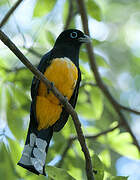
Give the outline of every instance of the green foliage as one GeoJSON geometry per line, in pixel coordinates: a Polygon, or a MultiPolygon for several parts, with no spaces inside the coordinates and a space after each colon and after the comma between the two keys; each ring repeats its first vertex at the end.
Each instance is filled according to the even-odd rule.
{"type": "MultiPolygon", "coordinates": [[[[62,20],[63,18],[63,24],[66,24],[68,18],[69,12],[69,7],[71,2],[72,4],[73,9],[71,13],[72,13],[72,17],[74,17],[75,13],[74,15],[74,12],[77,11],[77,5],[76,7],[77,3],[76,1],[65,1],[63,9],[63,13],[62,16],[63,14],[62,20]]],[[[75,20],[76,19],[72,18],[69,24],[69,28],[75,28],[75,20]]]]}
{"type": "Polygon", "coordinates": [[[48,42],[52,45],[54,44],[55,40],[53,34],[49,31],[47,31],[46,34],[48,42]]]}
{"type": "Polygon", "coordinates": [[[102,95],[100,91],[97,87],[92,88],[90,87],[85,88],[87,89],[82,90],[80,89],[79,99],[78,104],[79,102],[79,106],[77,107],[77,111],[84,117],[88,118],[92,118],[99,119],[103,111],[103,108],[102,95]],[[87,103],[84,103],[85,102],[87,103]]]}
{"type": "Polygon", "coordinates": [[[93,18],[98,19],[96,20],[101,20],[101,11],[99,7],[95,1],[93,0],[87,0],[87,2],[86,2],[88,14],[93,18]]]}
{"type": "Polygon", "coordinates": [[[125,133],[119,133],[119,131],[118,130],[114,130],[114,131],[110,133],[109,132],[107,136],[109,144],[113,150],[122,155],[133,158],[139,159],[139,152],[137,148],[132,144],[132,139],[129,133],[123,132],[125,133]],[[128,150],[129,147],[129,152],[128,150]]]}
{"type": "MultiPolygon", "coordinates": [[[[11,179],[16,180],[22,179],[27,180],[44,180],[59,179],[63,180],[67,179],[86,180],[84,155],[79,144],[78,140],[73,141],[65,155],[63,162],[60,168],[57,167],[61,158],[67,147],[71,136],[77,136],[73,122],[70,117],[64,128],[59,133],[55,133],[48,152],[45,165],[50,164],[46,168],[47,177],[41,176],[37,176],[30,172],[18,166],[17,163],[20,159],[27,132],[29,122],[30,102],[30,88],[33,76],[31,72],[25,68],[13,54],[0,42],[0,177],[7,180],[11,179]]],[[[96,61],[100,75],[105,84],[115,99],[119,102],[126,106],[139,109],[139,95],[137,99],[136,94],[139,94],[140,87],[139,83],[140,79],[139,73],[140,65],[139,42],[139,20],[140,2],[136,0],[130,0],[126,1],[122,0],[115,1],[111,0],[104,1],[90,0],[84,0],[87,10],[87,14],[90,20],[94,20],[90,26],[90,33],[93,38],[92,43],[94,48],[96,61]]],[[[134,161],[139,159],[139,152],[136,146],[134,145],[133,140],[125,125],[108,133],[104,133],[96,138],[94,135],[105,131],[118,125],[119,118],[116,112],[98,86],[92,71],[89,66],[89,58],[86,50],[86,46],[82,46],[80,53],[80,67],[82,74],[82,79],[76,110],[79,116],[84,134],[93,136],[93,138],[87,138],[86,141],[92,160],[95,180],[127,180],[129,177],[117,176],[116,162],[122,157],[127,157],[134,161]]],[[[11,16],[3,29],[33,64],[37,65],[40,60],[36,53],[45,54],[53,45],[58,34],[62,31],[65,26],[69,12],[69,1],[43,0],[36,0],[33,4],[29,4],[30,12],[25,12],[29,10],[23,3],[20,11],[14,11],[15,18],[11,16]],[[21,12],[23,18],[26,14],[27,23],[20,19],[21,12]],[[22,12],[23,5],[26,9],[22,12]],[[30,51],[30,46],[35,52],[30,51]],[[30,19],[31,14],[33,14],[32,18],[30,19]],[[23,46],[23,38],[25,42],[23,46]]],[[[122,111],[138,139],[139,139],[139,116],[122,111]]],[[[69,28],[81,27],[78,8],[76,1],[72,1],[73,5],[73,13],[69,28]]],[[[8,11],[7,0],[0,0],[0,19],[2,19],[4,14],[8,11]]]]}
{"type": "Polygon", "coordinates": [[[92,162],[94,171],[95,180],[103,180],[104,176],[104,166],[99,158],[95,153],[92,158],[92,162]]]}
{"type": "Polygon", "coordinates": [[[36,17],[40,17],[44,15],[45,15],[51,11],[54,6],[56,2],[56,0],[50,0],[52,1],[46,0],[37,0],[37,1],[34,11],[34,16],[36,17]]]}
{"type": "Polygon", "coordinates": [[[104,60],[104,58],[98,55],[94,56],[96,57],[97,65],[100,67],[109,68],[109,64],[104,60]]]}
{"type": "Polygon", "coordinates": [[[8,1],[6,0],[1,0],[0,2],[0,6],[6,3],[8,1]]]}
{"type": "Polygon", "coordinates": [[[117,176],[119,177],[112,177],[111,180],[127,180],[129,178],[127,177],[117,176]]]}
{"type": "Polygon", "coordinates": [[[48,166],[46,167],[48,175],[48,176],[56,180],[64,179],[71,180],[75,180],[75,178],[74,178],[67,173],[66,170],[59,168],[57,168],[52,166],[48,166]]]}

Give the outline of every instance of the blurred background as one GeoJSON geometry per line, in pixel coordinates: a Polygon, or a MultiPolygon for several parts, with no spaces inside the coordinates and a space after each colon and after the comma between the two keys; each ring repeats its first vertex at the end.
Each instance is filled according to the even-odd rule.
{"type": "MultiPolygon", "coordinates": [[[[70,141],[71,136],[76,136],[75,130],[71,117],[61,132],[55,133],[49,149],[46,162],[49,166],[46,169],[48,177],[37,176],[16,165],[21,156],[21,153],[23,148],[29,122],[30,96],[30,88],[33,75],[4,44],[0,40],[0,177],[6,180],[19,180],[23,179],[27,180],[64,179],[69,179],[86,180],[84,165],[85,167],[84,157],[78,141],[70,141]]],[[[97,64],[102,79],[117,102],[126,107],[140,111],[140,0],[99,0],[84,0],[87,10],[90,32],[97,64]]],[[[86,140],[93,162],[94,169],[98,171],[96,176],[96,180],[125,180],[128,176],[128,180],[140,180],[140,155],[137,147],[133,144],[133,140],[129,132],[118,123],[119,118],[115,111],[96,83],[95,79],[89,65],[89,62],[85,46],[82,46],[80,54],[80,66],[82,74],[82,80],[76,110],[79,116],[82,126],[85,135],[91,135],[86,140]],[[103,132],[97,139],[94,135],[103,132]],[[103,131],[116,127],[116,128],[109,132],[103,131]]],[[[77,1],[73,0],[23,0],[10,16],[10,17],[1,28],[24,54],[35,66],[39,63],[41,56],[51,49],[57,37],[64,29],[71,28],[76,28],[82,30],[81,18],[78,9],[77,1]]],[[[128,123],[136,137],[138,142],[140,142],[140,115],[127,111],[122,110],[128,123]]],[[[0,23],[9,10],[17,0],[0,0],[0,23]]]]}

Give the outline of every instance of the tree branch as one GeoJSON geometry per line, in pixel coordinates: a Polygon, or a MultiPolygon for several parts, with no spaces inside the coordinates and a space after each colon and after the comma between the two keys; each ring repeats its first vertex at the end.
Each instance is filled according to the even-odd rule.
{"type": "Polygon", "coordinates": [[[2,20],[0,24],[0,28],[2,28],[2,26],[4,26],[6,22],[7,22],[11,15],[13,13],[23,0],[17,0],[17,1],[11,8],[10,10],[9,8],[9,10],[2,20]]]}
{"type": "Polygon", "coordinates": [[[85,140],[81,126],[81,124],[78,117],[77,113],[76,113],[71,105],[68,101],[56,88],[40,71],[31,64],[28,60],[22,53],[8,37],[0,30],[0,38],[3,43],[13,52],[26,67],[40,80],[47,86],[60,101],[64,106],[66,110],[72,117],[74,123],[78,138],[79,141],[83,152],[85,157],[86,165],[86,172],[88,180],[94,180],[92,169],[92,165],[90,156],[85,140]]]}
{"type": "MultiPolygon", "coordinates": [[[[121,123],[131,135],[133,139],[133,142],[137,147],[140,152],[140,147],[138,142],[128,123],[120,109],[117,104],[118,104],[109,91],[106,86],[103,82],[98,71],[98,69],[96,63],[95,57],[93,52],[93,48],[91,43],[90,43],[86,45],[87,50],[89,59],[91,68],[93,73],[96,80],[96,82],[99,87],[110,102],[114,108],[114,109],[120,118],[121,123]]],[[[82,23],[85,34],[89,35],[90,33],[89,34],[88,19],[85,4],[83,0],[77,0],[77,3],[79,8],[79,12],[81,16],[82,23]]]]}
{"type": "Polygon", "coordinates": [[[70,148],[73,142],[74,141],[72,137],[70,137],[67,142],[66,148],[64,150],[61,156],[61,158],[57,165],[57,167],[61,168],[63,163],[68,151],[70,148]]]}
{"type": "Polygon", "coordinates": [[[118,107],[123,110],[133,113],[134,113],[138,115],[140,115],[140,112],[130,108],[124,106],[118,103],[118,107]]]}
{"type": "Polygon", "coordinates": [[[6,73],[13,73],[14,72],[15,73],[20,71],[26,69],[26,67],[21,67],[12,69],[4,67],[5,66],[0,65],[0,69],[4,70],[6,73]]]}
{"type": "Polygon", "coordinates": [[[36,57],[41,58],[42,56],[42,55],[32,48],[26,48],[24,47],[28,52],[36,56],[36,57]]]}
{"type": "Polygon", "coordinates": [[[107,130],[101,132],[95,135],[85,135],[85,138],[88,139],[95,139],[103,135],[105,135],[110,132],[111,132],[120,127],[120,124],[119,124],[114,127],[107,130]]]}
{"type": "MultiPolygon", "coordinates": [[[[124,106],[120,104],[116,101],[116,105],[119,106],[117,107],[121,109],[119,110],[124,110],[129,112],[132,113],[139,115],[140,115],[140,111],[135,110],[131,108],[124,106]]],[[[83,82],[85,81],[81,82],[80,88],[82,88],[86,86],[89,86],[98,87],[98,85],[92,82],[83,82]]]]}
{"type": "MultiPolygon", "coordinates": [[[[124,106],[120,104],[116,101],[116,105],[119,106],[117,107],[121,109],[119,110],[124,110],[129,112],[132,113],[139,115],[140,115],[140,111],[137,111],[131,108],[124,106]]],[[[97,84],[96,84],[92,82],[81,82],[80,88],[82,88],[88,85],[89,86],[98,87],[97,84]]]]}
{"type": "MultiPolygon", "coordinates": [[[[67,142],[67,145],[62,154],[61,159],[59,162],[57,166],[60,167],[62,167],[62,165],[66,156],[68,151],[72,145],[72,143],[76,140],[77,140],[78,137],[77,136],[73,136],[69,138],[67,142]]],[[[104,135],[105,135],[110,132],[111,132],[120,127],[120,124],[119,124],[114,127],[107,130],[101,132],[94,135],[85,135],[85,138],[88,139],[96,139],[101,136],[104,135]]]]}
{"type": "Polygon", "coordinates": [[[96,84],[92,82],[82,82],[80,86],[80,88],[82,88],[88,85],[89,86],[97,87],[97,84],[96,84]]]}
{"type": "Polygon", "coordinates": [[[64,28],[64,30],[68,29],[68,28],[73,17],[73,5],[72,0],[69,0],[69,9],[68,14],[64,28]]]}

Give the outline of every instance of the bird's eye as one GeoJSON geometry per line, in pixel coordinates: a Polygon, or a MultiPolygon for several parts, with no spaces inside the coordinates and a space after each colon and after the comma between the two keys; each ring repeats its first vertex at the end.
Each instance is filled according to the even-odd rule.
{"type": "Polygon", "coordinates": [[[77,36],[77,32],[72,32],[71,34],[70,32],[70,37],[74,39],[75,38],[77,38],[78,34],[77,36]]]}

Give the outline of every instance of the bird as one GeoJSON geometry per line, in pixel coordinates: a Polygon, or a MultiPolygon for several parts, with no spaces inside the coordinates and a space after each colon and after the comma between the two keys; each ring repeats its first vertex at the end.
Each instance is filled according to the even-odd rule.
{"type": "MultiPolygon", "coordinates": [[[[31,88],[31,96],[30,117],[30,121],[27,136],[21,158],[17,164],[22,167],[28,170],[37,175],[42,175],[46,176],[45,169],[45,165],[46,157],[48,150],[50,142],[54,132],[60,131],[64,126],[68,120],[69,114],[65,109],[61,103],[43,82],[38,79],[34,76],[32,81],[31,88]]],[[[74,109],[77,101],[79,87],[81,79],[81,74],[79,66],[79,51],[82,44],[90,42],[90,37],[85,34],[81,31],[76,29],[69,29],[64,31],[60,34],[56,40],[52,49],[42,57],[40,62],[38,66],[38,70],[43,73],[48,80],[51,81],[54,85],[64,97],[65,96],[74,109]]]]}

